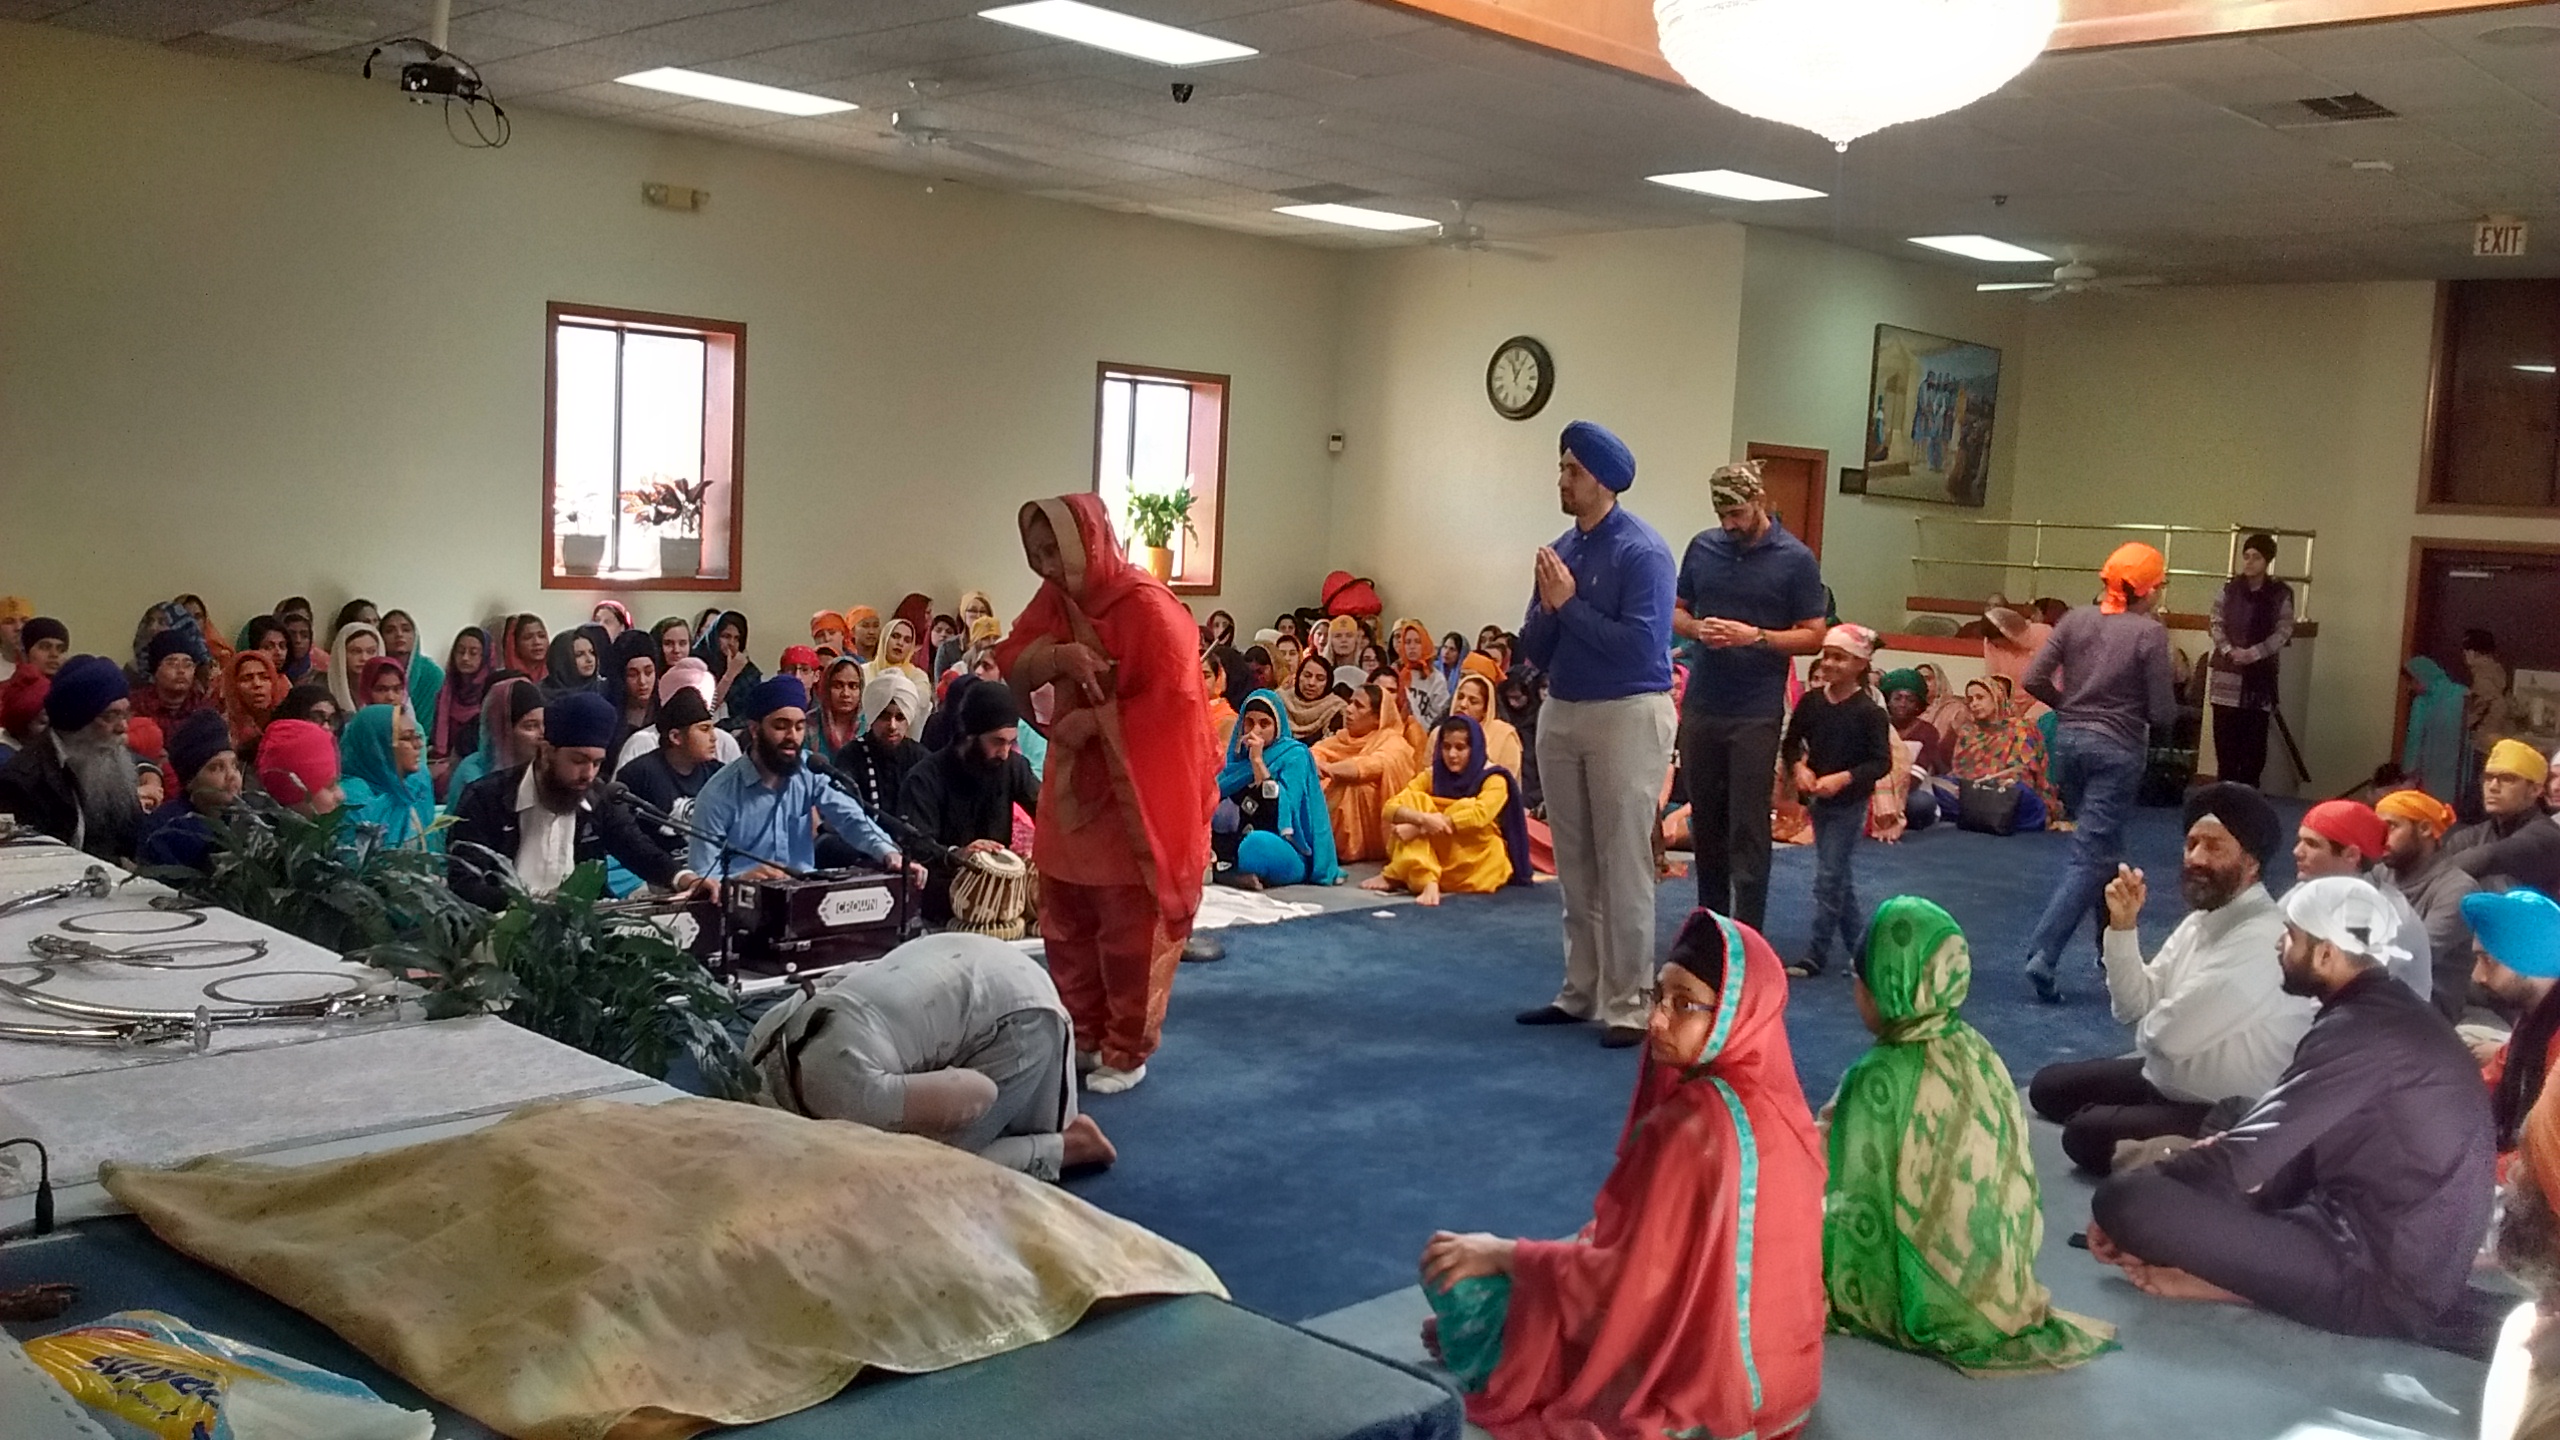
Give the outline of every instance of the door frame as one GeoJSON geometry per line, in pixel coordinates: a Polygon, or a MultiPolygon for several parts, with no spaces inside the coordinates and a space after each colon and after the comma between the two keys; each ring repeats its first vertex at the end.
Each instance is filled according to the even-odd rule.
{"type": "MultiPolygon", "coordinates": [[[[2404,663],[2412,657],[2416,635],[2417,607],[2420,602],[2426,556],[2432,551],[2459,551],[2525,554],[2560,558],[2560,543],[2477,539],[2443,536],[2412,536],[2404,588],[2403,627],[2399,650],[2404,663]]],[[[2392,754],[2396,759],[2406,739],[2407,706],[2399,697],[2399,675],[2395,666],[2392,754]]]]}
{"type": "Polygon", "coordinates": [[[1814,482],[1809,489],[1808,513],[1789,522],[1789,530],[1819,558],[1821,552],[1825,495],[1830,479],[1828,450],[1752,441],[1746,444],[1745,460],[1782,459],[1810,462],[1814,475],[1814,482]]]}

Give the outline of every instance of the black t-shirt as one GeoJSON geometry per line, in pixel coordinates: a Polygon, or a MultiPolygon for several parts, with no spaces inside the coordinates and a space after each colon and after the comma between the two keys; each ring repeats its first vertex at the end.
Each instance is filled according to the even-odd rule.
{"type": "MultiPolygon", "coordinates": [[[[669,764],[664,746],[637,757],[619,770],[616,778],[645,804],[687,820],[694,800],[721,766],[717,759],[697,764],[689,774],[678,775],[669,764]]],[[[681,864],[686,860],[689,844],[688,838],[645,817],[638,817],[645,832],[681,864]]]]}
{"type": "Polygon", "coordinates": [[[1892,765],[1889,718],[1882,706],[1863,690],[1836,705],[1820,687],[1803,694],[1789,720],[1782,743],[1782,757],[1789,766],[1803,759],[1818,777],[1845,771],[1852,776],[1847,787],[1827,803],[1864,802],[1892,765]]]}

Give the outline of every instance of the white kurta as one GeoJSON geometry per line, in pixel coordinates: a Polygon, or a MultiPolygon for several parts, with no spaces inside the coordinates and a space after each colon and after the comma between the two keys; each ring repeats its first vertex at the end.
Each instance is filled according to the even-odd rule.
{"type": "Polygon", "coordinates": [[[2149,962],[2141,957],[2138,931],[2107,929],[2101,948],[2113,1012],[2118,1021],[2133,1025],[2145,1079],[2173,1099],[2206,1104],[2237,1096],[2255,1099],[2277,1083],[2318,1011],[2314,1001],[2282,993],[2279,951],[2285,929],[2281,910],[2262,885],[2254,885],[2219,910],[2190,912],[2149,962]]]}

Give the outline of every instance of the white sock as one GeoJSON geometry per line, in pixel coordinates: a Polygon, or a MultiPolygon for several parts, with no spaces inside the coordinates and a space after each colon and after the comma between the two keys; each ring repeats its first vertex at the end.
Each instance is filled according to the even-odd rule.
{"type": "Polygon", "coordinates": [[[1143,1063],[1132,1069],[1124,1071],[1108,1065],[1099,1065],[1085,1079],[1084,1088],[1087,1093],[1101,1095],[1119,1094],[1134,1088],[1146,1078],[1147,1070],[1143,1063]]]}

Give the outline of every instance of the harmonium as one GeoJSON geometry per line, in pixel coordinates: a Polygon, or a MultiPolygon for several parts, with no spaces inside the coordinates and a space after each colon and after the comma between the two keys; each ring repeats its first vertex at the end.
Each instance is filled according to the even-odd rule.
{"type": "Polygon", "coordinates": [[[906,874],[845,870],[765,880],[732,879],[724,885],[721,910],[736,971],[744,977],[810,972],[881,957],[907,937],[918,912],[917,897],[906,874]]]}

